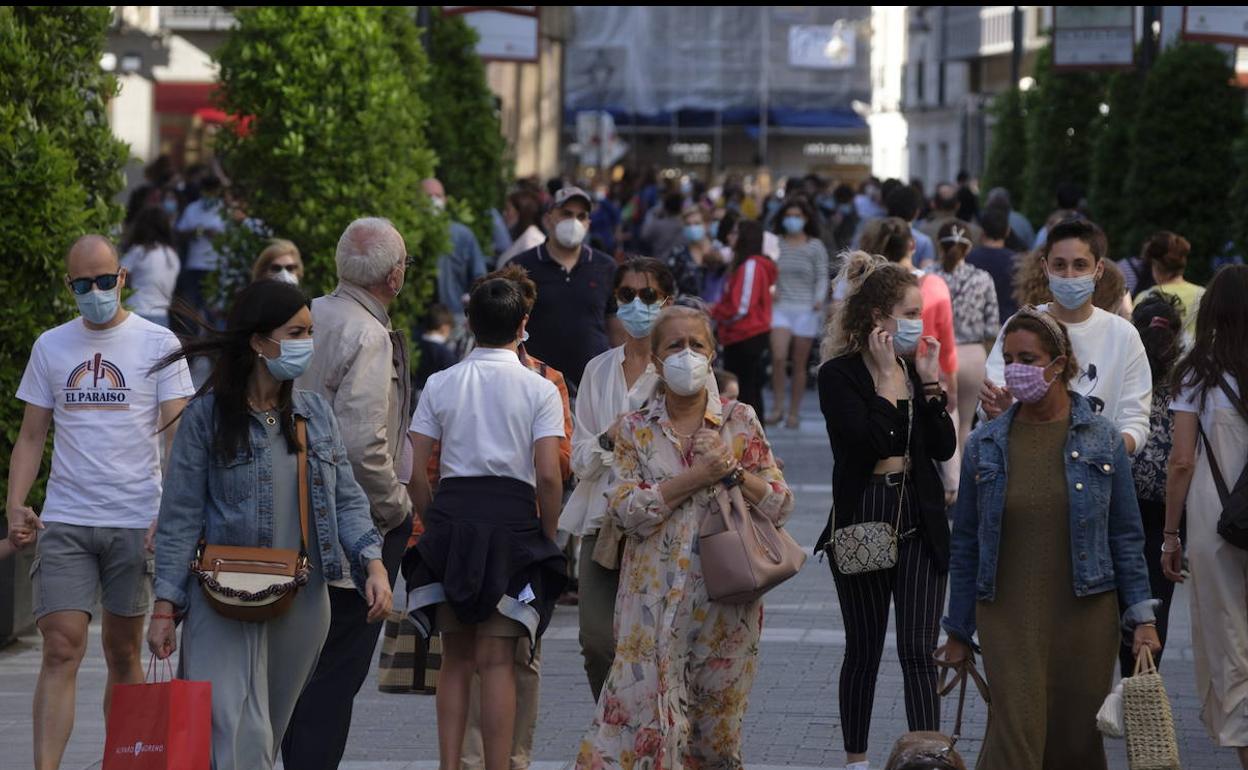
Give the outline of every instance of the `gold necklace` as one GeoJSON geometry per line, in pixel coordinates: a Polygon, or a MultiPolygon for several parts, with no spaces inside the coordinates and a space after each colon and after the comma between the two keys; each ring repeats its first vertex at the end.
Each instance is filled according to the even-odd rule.
{"type": "Polygon", "coordinates": [[[248,398],[248,406],[255,412],[263,414],[267,425],[272,426],[277,425],[277,419],[273,415],[271,409],[263,410],[258,407],[248,398]]]}

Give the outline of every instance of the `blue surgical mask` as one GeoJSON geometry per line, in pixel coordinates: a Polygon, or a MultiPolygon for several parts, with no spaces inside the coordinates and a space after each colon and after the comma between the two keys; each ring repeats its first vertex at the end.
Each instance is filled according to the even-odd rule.
{"type": "Polygon", "coordinates": [[[897,324],[897,330],[893,337],[894,351],[900,354],[912,353],[916,350],[924,328],[923,319],[894,318],[897,324]]]}
{"type": "Polygon", "coordinates": [[[646,337],[651,333],[662,307],[662,301],[647,305],[639,297],[626,304],[620,306],[617,311],[617,318],[624,326],[626,330],[633,338],[640,339],[646,337]]]}
{"type": "Polygon", "coordinates": [[[706,229],[704,225],[700,224],[694,225],[685,225],[684,232],[685,239],[689,242],[700,242],[706,237],[706,229]]]}
{"type": "Polygon", "coordinates": [[[806,223],[805,218],[800,216],[786,216],[783,220],[783,226],[786,232],[790,234],[797,234],[804,231],[806,223]]]}
{"type": "Polygon", "coordinates": [[[314,347],[312,338],[286,339],[279,342],[281,353],[276,359],[263,358],[271,374],[278,380],[283,381],[294,380],[306,371],[312,359],[314,347]]]}
{"type": "Polygon", "coordinates": [[[119,296],[120,286],[106,292],[95,288],[84,295],[74,295],[79,310],[84,319],[92,323],[99,325],[107,324],[116,317],[119,307],[119,296]]]}
{"type": "Polygon", "coordinates": [[[170,216],[175,216],[178,212],[178,201],[173,198],[165,198],[162,203],[163,210],[170,216]]]}
{"type": "Polygon", "coordinates": [[[1050,289],[1058,303],[1068,310],[1076,310],[1084,306],[1093,295],[1095,288],[1095,278],[1094,274],[1069,278],[1049,274],[1048,277],[1050,289]]]}

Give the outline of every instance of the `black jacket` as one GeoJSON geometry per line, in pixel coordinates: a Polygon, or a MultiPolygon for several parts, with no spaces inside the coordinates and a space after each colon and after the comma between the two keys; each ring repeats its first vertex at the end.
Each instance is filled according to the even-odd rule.
{"type": "MultiPolygon", "coordinates": [[[[874,382],[861,354],[852,354],[828,361],[819,369],[818,384],[820,401],[834,457],[833,480],[833,509],[841,511],[840,524],[846,524],[859,508],[860,502],[877,462],[885,458],[904,455],[907,411],[877,395],[874,382]]],[[[944,499],[944,487],[936,462],[950,460],[956,449],[957,433],[942,398],[919,398],[915,405],[915,416],[910,445],[911,466],[922,519],[921,534],[942,572],[947,571],[949,559],[949,530],[944,499]]],[[[818,540],[816,553],[824,549],[831,536],[833,517],[830,512],[828,524],[818,540]]],[[[908,360],[906,366],[916,394],[922,393],[920,378],[908,360]]]]}

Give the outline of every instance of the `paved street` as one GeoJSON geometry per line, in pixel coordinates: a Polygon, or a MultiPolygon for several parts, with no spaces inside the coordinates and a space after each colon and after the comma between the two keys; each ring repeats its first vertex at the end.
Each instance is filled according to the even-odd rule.
{"type": "MultiPolygon", "coordinates": [[[[751,767],[839,768],[843,764],[836,701],[836,678],[845,641],[827,564],[811,560],[799,577],[771,594],[767,603],[761,667],[751,700],[744,741],[746,763],[751,767]]],[[[353,731],[343,770],[435,769],[437,756],[433,698],[379,694],[372,678],[357,700],[353,731]]],[[[578,654],[575,608],[559,608],[544,644],[542,700],[535,751],[539,770],[555,770],[571,759],[594,711],[578,654]]],[[[801,543],[812,545],[823,524],[830,502],[830,454],[813,392],[800,431],[776,429],[771,437],[797,495],[798,507],[789,528],[801,543]]],[[[1231,770],[1239,766],[1232,751],[1214,749],[1197,717],[1186,590],[1179,588],[1164,672],[1176,715],[1184,767],[1195,770],[1231,770]]],[[[38,637],[28,637],[0,653],[0,767],[24,768],[31,753],[29,706],[38,668],[38,637]]],[[[79,681],[77,724],[63,767],[72,770],[97,767],[105,735],[99,706],[104,676],[97,623],[79,681]]],[[[893,742],[906,729],[901,677],[890,635],[877,693],[870,756],[873,767],[881,767],[893,742]]],[[[976,701],[969,708],[961,749],[971,766],[984,730],[985,708],[976,701]]],[[[1106,741],[1112,769],[1126,769],[1125,754],[1121,741],[1106,741]]],[[[953,703],[946,703],[946,730],[952,727],[953,703]]]]}

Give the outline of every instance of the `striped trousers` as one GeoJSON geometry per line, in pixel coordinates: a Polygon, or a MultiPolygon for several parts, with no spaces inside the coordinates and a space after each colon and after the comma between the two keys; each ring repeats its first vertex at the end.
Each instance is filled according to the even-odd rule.
{"type": "MultiPolygon", "coordinates": [[[[940,572],[916,529],[921,523],[912,482],[903,487],[872,484],[865,489],[862,503],[851,522],[883,521],[897,524],[899,501],[901,509],[898,563],[894,568],[856,575],[842,575],[831,565],[846,633],[846,650],[839,677],[839,705],[845,749],[849,753],[866,753],[876,684],[887,630],[890,602],[895,608],[896,643],[903,676],[906,712],[910,730],[940,730],[940,703],[937,684],[938,673],[932,658],[937,643],[945,596],[946,575],[940,572]]],[[[837,519],[837,527],[852,523],[837,519]]]]}

